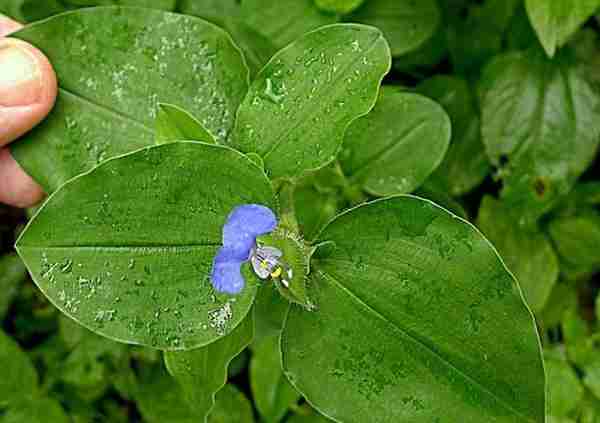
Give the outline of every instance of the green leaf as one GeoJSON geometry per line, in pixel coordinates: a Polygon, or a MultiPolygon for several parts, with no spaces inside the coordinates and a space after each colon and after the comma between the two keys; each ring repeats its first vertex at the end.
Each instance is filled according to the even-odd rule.
{"type": "Polygon", "coordinates": [[[491,245],[474,227],[428,201],[409,196],[398,196],[369,203],[341,214],[322,231],[316,242],[322,244],[313,257],[311,269],[311,292],[318,309],[311,313],[292,305],[282,337],[283,365],[289,380],[308,400],[326,416],[345,423],[372,421],[401,421],[420,422],[445,421],[544,422],[545,387],[539,340],[531,313],[524,303],[518,286],[491,245]]]}
{"type": "Polygon", "coordinates": [[[574,267],[592,272],[600,267],[600,257],[599,253],[600,239],[600,213],[591,210],[576,216],[561,217],[551,220],[549,227],[549,232],[551,236],[558,253],[563,261],[574,267]]]}
{"type": "Polygon", "coordinates": [[[577,405],[583,397],[584,391],[576,373],[559,351],[550,351],[545,354],[545,368],[547,376],[549,391],[549,398],[548,398],[551,415],[555,417],[566,417],[577,405]]]}
{"type": "MultiPolygon", "coordinates": [[[[0,329],[0,362],[5,363],[0,382],[0,407],[3,408],[9,406],[23,398],[36,394],[38,390],[38,378],[36,370],[28,357],[20,348],[16,342],[0,329]]],[[[20,420],[20,422],[28,420],[20,420]]]]}
{"type": "Polygon", "coordinates": [[[341,142],[346,128],[351,121],[367,113],[374,105],[381,80],[390,68],[389,48],[385,40],[377,29],[357,24],[340,24],[330,26],[311,32],[276,54],[256,78],[238,112],[233,142],[234,146],[244,152],[254,152],[262,156],[267,171],[272,178],[300,175],[304,171],[320,167],[333,160],[341,142]]]}
{"type": "Polygon", "coordinates": [[[448,148],[451,134],[451,125],[448,116],[436,102],[418,94],[400,92],[392,88],[383,88],[374,109],[367,115],[352,122],[345,134],[343,149],[340,155],[340,160],[345,175],[349,177],[351,183],[361,186],[366,192],[376,196],[384,196],[409,193],[419,187],[425,180],[440,164],[448,148]]]}
{"type": "Polygon", "coordinates": [[[62,311],[93,331],[115,340],[166,349],[189,349],[209,344],[233,330],[246,316],[256,294],[255,277],[246,265],[243,270],[248,284],[240,295],[230,296],[214,292],[209,276],[214,256],[221,245],[222,227],[232,209],[241,204],[259,203],[275,209],[272,187],[262,171],[245,156],[228,148],[193,142],[180,142],[151,147],[106,162],[90,172],[72,180],[50,197],[17,242],[17,249],[41,290],[62,311]]]}
{"type": "Polygon", "coordinates": [[[255,337],[253,345],[261,342],[265,337],[278,336],[281,332],[285,318],[290,305],[289,301],[283,298],[273,284],[270,284],[259,287],[254,305],[255,313],[255,337]]]}
{"type": "Polygon", "coordinates": [[[315,4],[323,11],[328,13],[345,14],[349,13],[353,11],[363,4],[366,0],[314,0],[315,4]]]}
{"type": "Polygon", "coordinates": [[[495,246],[508,267],[513,273],[520,284],[527,302],[535,313],[541,311],[546,303],[559,276],[559,263],[552,244],[546,235],[537,228],[526,229],[520,227],[512,217],[504,204],[490,196],[484,196],[479,210],[478,225],[481,230],[495,246]]]}
{"type": "Polygon", "coordinates": [[[240,6],[238,0],[179,0],[178,9],[183,13],[191,15],[199,16],[211,21],[222,21],[229,17],[234,17],[240,14],[240,6]]]}
{"type": "Polygon", "coordinates": [[[64,14],[30,26],[14,35],[37,46],[48,56],[56,71],[61,89],[57,104],[48,119],[12,147],[12,153],[23,168],[50,193],[69,179],[89,169],[104,160],[154,143],[153,126],[158,102],[177,104],[186,109],[222,142],[228,138],[238,106],[247,90],[247,70],[240,53],[224,30],[197,18],[147,9],[117,8],[95,8],[64,14]]]}
{"type": "Polygon", "coordinates": [[[162,103],[159,103],[155,124],[155,137],[157,144],[162,144],[167,142],[188,140],[193,141],[202,141],[211,144],[215,144],[216,142],[213,137],[202,125],[202,124],[186,111],[176,106],[162,103]]]}
{"type": "Polygon", "coordinates": [[[316,6],[313,0],[243,0],[241,7],[241,17],[243,21],[269,39],[276,47],[281,48],[301,37],[306,33],[325,25],[333,24],[338,20],[335,16],[322,13],[316,6]]]}
{"type": "Polygon", "coordinates": [[[327,193],[321,192],[311,182],[302,183],[297,186],[294,191],[294,199],[296,216],[303,235],[307,240],[311,240],[315,238],[320,230],[336,215],[340,207],[340,200],[336,196],[327,193]]]}
{"type": "Polygon", "coordinates": [[[296,414],[287,420],[287,423],[329,423],[333,421],[315,412],[309,412],[305,414],[296,414]]]}
{"type": "Polygon", "coordinates": [[[11,303],[18,291],[19,286],[25,279],[27,275],[25,266],[19,257],[14,254],[9,254],[4,256],[0,256],[0,321],[2,321],[7,313],[11,303]]]}
{"type": "Polygon", "coordinates": [[[433,36],[441,20],[441,13],[435,0],[369,0],[354,13],[345,19],[374,26],[381,30],[390,44],[392,56],[396,57],[416,49],[433,36]]]}
{"type": "Polygon", "coordinates": [[[466,80],[455,77],[439,75],[423,81],[417,88],[418,92],[439,102],[449,115],[452,125],[452,135],[450,147],[442,163],[430,178],[454,196],[464,195],[482,183],[490,171],[490,167],[480,135],[480,120],[476,108],[475,101],[470,88],[466,80]]]}
{"type": "Polygon", "coordinates": [[[211,414],[208,419],[208,423],[253,423],[254,421],[252,406],[250,402],[240,390],[234,385],[228,384],[216,395],[215,402],[215,406],[211,414]]]}
{"type": "Polygon", "coordinates": [[[251,312],[229,335],[203,348],[178,352],[165,352],[164,359],[168,370],[182,388],[185,398],[190,406],[198,416],[205,420],[215,403],[215,394],[221,390],[227,381],[227,372],[230,362],[252,341],[254,329],[254,320],[251,312]]]}
{"type": "Polygon", "coordinates": [[[570,191],[576,180],[593,160],[600,140],[600,125],[595,113],[600,107],[600,97],[588,79],[587,69],[580,63],[574,62],[566,50],[553,61],[548,60],[540,50],[515,53],[509,53],[498,57],[484,69],[481,84],[483,114],[482,119],[483,140],[492,164],[499,167],[503,186],[501,196],[507,205],[524,225],[529,225],[554,206],[559,199],[570,191]]]}
{"type": "Polygon", "coordinates": [[[83,6],[87,7],[92,6],[130,6],[152,8],[171,11],[175,9],[177,0],[60,0],[63,2],[72,6],[83,6]]]}
{"type": "Polygon", "coordinates": [[[30,398],[22,398],[15,402],[0,419],[0,423],[21,423],[25,422],[30,423],[71,423],[70,419],[65,413],[61,406],[56,400],[49,398],[30,398]]]}
{"type": "Polygon", "coordinates": [[[300,398],[300,394],[292,387],[281,370],[281,355],[279,345],[280,336],[271,336],[263,340],[254,350],[250,365],[250,380],[253,397],[258,411],[265,422],[274,423],[281,421],[288,411],[291,406],[297,403],[300,398]]]}
{"type": "Polygon", "coordinates": [[[548,56],[554,56],[556,49],[565,44],[568,40],[600,6],[600,0],[525,0],[526,9],[532,24],[548,56]]]}

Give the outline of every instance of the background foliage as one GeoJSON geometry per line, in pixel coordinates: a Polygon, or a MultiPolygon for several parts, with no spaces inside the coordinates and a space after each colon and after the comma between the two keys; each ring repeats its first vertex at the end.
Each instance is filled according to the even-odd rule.
{"type": "MultiPolygon", "coordinates": [[[[341,21],[378,26],[389,44],[393,62],[376,105],[368,115],[352,121],[374,102],[359,92],[349,93],[360,99],[352,116],[340,116],[340,123],[351,123],[344,134],[331,133],[331,142],[305,154],[298,168],[317,168],[336,152],[335,137],[345,139],[336,163],[302,177],[292,197],[306,239],[318,239],[319,229],[342,209],[385,195],[412,193],[427,198],[475,224],[492,243],[519,282],[542,338],[549,394],[548,421],[564,423],[600,422],[600,354],[598,342],[600,246],[600,162],[597,158],[600,130],[599,25],[597,0],[362,0],[219,0],[0,0],[0,11],[28,23],[69,10],[96,5],[130,5],[157,8],[200,17],[224,27],[241,50],[250,69],[251,93],[269,80],[271,88],[259,114],[241,113],[240,122],[262,122],[266,113],[278,120],[283,89],[310,92],[311,86],[277,86],[277,66],[272,62],[263,73],[258,72],[278,50],[312,30],[341,21]],[[371,157],[359,148],[370,140],[386,154],[371,157]]],[[[12,246],[30,214],[0,206],[0,317],[3,323],[0,335],[0,356],[7,364],[0,380],[0,422],[89,422],[102,421],[191,422],[203,418],[191,404],[213,404],[208,422],[315,422],[328,421],[309,406],[281,371],[278,336],[286,306],[273,290],[260,290],[253,317],[236,328],[236,336],[210,344],[211,350],[190,351],[181,355],[166,353],[166,367],[160,353],[149,348],[128,346],[100,337],[62,315],[33,284],[12,246]],[[200,392],[195,388],[208,371],[190,372],[204,366],[212,372],[200,392]]],[[[86,124],[58,129],[80,140],[82,125],[90,144],[77,145],[69,157],[86,154],[89,164],[58,159],[49,166],[44,162],[47,152],[30,151],[24,141],[13,152],[49,190],[107,158],[182,134],[205,142],[226,141],[233,132],[239,150],[264,152],[278,141],[266,123],[255,138],[234,125],[235,110],[244,102],[246,75],[237,71],[234,47],[228,63],[214,64],[209,56],[189,61],[215,66],[216,84],[200,95],[184,84],[194,74],[160,87],[160,102],[182,105],[202,122],[169,104],[160,104],[155,115],[131,116],[108,129],[94,108],[76,95],[96,74],[95,64],[83,55],[55,62],[63,90],[61,109],[77,108],[86,124]],[[107,129],[133,142],[117,152],[100,140],[107,129]],[[233,102],[212,101],[222,95],[233,102]]],[[[158,69],[144,81],[109,81],[126,99],[121,113],[152,108],[157,100],[139,94],[169,68],[158,69]]],[[[379,360],[366,341],[345,332],[346,340],[359,351],[340,366],[348,371],[379,360]]],[[[309,320],[283,335],[287,351],[293,351],[297,341],[318,343],[309,320]]],[[[48,35],[29,28],[20,35],[60,58],[62,49],[48,40],[58,31],[48,25],[48,35]]],[[[279,158],[297,154],[292,144],[278,144],[276,158],[259,163],[275,176],[287,176],[279,158]]],[[[298,128],[292,136],[309,136],[329,128],[326,123],[315,121],[298,128]]],[[[294,385],[312,393],[314,405],[329,412],[318,388],[294,379],[294,385]]],[[[362,287],[330,282],[321,294],[324,305],[335,290],[359,291],[362,287]]],[[[52,119],[48,125],[50,154],[62,155],[63,137],[52,138],[52,119]]],[[[517,336],[522,327],[503,327],[493,334],[497,340],[517,336]]],[[[378,69],[357,69],[373,86],[386,65],[378,69]]],[[[240,182],[257,176],[249,163],[240,162],[240,182]]],[[[386,259],[365,250],[358,266],[386,259]]],[[[172,37],[189,37],[178,24],[164,29],[172,37]]],[[[107,69],[126,58],[108,56],[100,63],[107,69]]],[[[432,316],[446,316],[441,305],[427,303],[432,316]]],[[[149,34],[147,63],[159,52],[150,49],[156,41],[149,34]]],[[[152,19],[139,11],[139,23],[152,29],[152,19]]],[[[314,104],[326,118],[328,106],[323,98],[314,104]]],[[[108,94],[100,91],[97,104],[113,104],[108,94]]],[[[412,396],[397,399],[415,408],[420,404],[412,396]]],[[[327,100],[348,101],[333,88],[327,100]]],[[[271,189],[265,184],[259,197],[267,204],[271,189]]],[[[325,272],[334,255],[319,257],[325,272]]],[[[288,359],[285,364],[292,373],[300,365],[288,359]]],[[[335,296],[347,308],[353,307],[352,300],[335,296]]],[[[169,347],[177,347],[182,337],[172,337],[169,347]]],[[[100,317],[111,326],[110,313],[100,317]]],[[[327,234],[336,237],[336,223],[327,234]]],[[[83,41],[75,38],[68,51],[83,41]]],[[[96,27],[101,38],[104,26],[96,27]]]]}

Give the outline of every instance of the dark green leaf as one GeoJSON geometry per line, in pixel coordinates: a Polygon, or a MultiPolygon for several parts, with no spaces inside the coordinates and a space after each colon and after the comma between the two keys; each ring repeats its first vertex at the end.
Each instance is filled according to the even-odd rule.
{"type": "Polygon", "coordinates": [[[261,342],[263,338],[279,335],[283,327],[283,323],[289,307],[289,301],[281,296],[272,284],[259,287],[255,302],[255,336],[254,345],[261,342]]]}
{"type": "Polygon", "coordinates": [[[364,0],[314,0],[315,4],[322,10],[327,13],[344,14],[350,13],[366,1],[364,0]]]}
{"type": "Polygon", "coordinates": [[[31,397],[20,399],[13,404],[8,410],[5,415],[0,418],[1,423],[50,423],[71,423],[70,419],[65,413],[61,406],[56,400],[49,398],[36,398],[31,397]]]}
{"type": "Polygon", "coordinates": [[[562,259],[571,266],[579,269],[591,271],[600,268],[600,213],[591,210],[576,216],[559,217],[550,222],[549,231],[558,252],[562,259]]]}
{"type": "Polygon", "coordinates": [[[215,406],[213,411],[209,417],[207,423],[254,423],[252,405],[242,392],[232,384],[228,384],[216,395],[215,402],[215,406]]]}
{"type": "Polygon", "coordinates": [[[571,36],[600,6],[600,0],[525,0],[526,8],[531,22],[546,52],[550,57],[554,56],[556,49],[566,43],[571,36]]]}
{"type": "Polygon", "coordinates": [[[519,226],[517,222],[513,219],[503,203],[489,196],[483,198],[479,211],[478,226],[482,231],[495,246],[508,267],[518,280],[528,303],[534,312],[541,311],[549,297],[559,275],[559,263],[552,244],[546,235],[537,228],[526,229],[519,226]]]}
{"type": "Polygon", "coordinates": [[[440,22],[441,15],[436,0],[369,0],[360,8],[346,19],[377,27],[383,32],[390,45],[392,56],[396,57],[416,49],[433,36],[440,22]]]}
{"type": "Polygon", "coordinates": [[[590,164],[594,157],[600,140],[600,125],[596,115],[600,107],[600,97],[588,79],[586,67],[573,61],[567,50],[553,61],[548,60],[540,50],[512,53],[497,57],[485,70],[480,84],[483,100],[482,132],[488,155],[494,165],[500,167],[500,177],[503,182],[502,197],[507,205],[524,225],[529,225],[554,206],[559,199],[570,191],[576,180],[590,164]]]}
{"type": "Polygon", "coordinates": [[[241,7],[241,17],[246,23],[269,39],[276,47],[281,48],[301,37],[306,33],[325,25],[332,24],[338,20],[335,16],[322,13],[316,6],[313,0],[243,0],[241,7]]]}
{"type": "Polygon", "coordinates": [[[360,186],[371,195],[380,196],[409,193],[419,187],[441,162],[447,150],[450,141],[451,131],[450,120],[442,108],[435,102],[418,94],[401,92],[391,88],[383,88],[374,109],[367,115],[352,122],[345,134],[343,149],[340,155],[340,159],[344,173],[349,177],[351,182],[360,186]]]}
{"type": "Polygon", "coordinates": [[[243,155],[228,148],[193,142],[181,142],[152,147],[109,161],[90,172],[69,182],[53,195],[35,217],[17,243],[17,249],[40,288],[58,308],[88,328],[112,339],[164,349],[182,349],[198,347],[211,343],[234,329],[247,314],[256,292],[253,273],[245,267],[247,287],[237,296],[217,295],[208,279],[213,259],[221,243],[222,226],[232,209],[241,204],[259,203],[275,209],[272,187],[262,171],[243,155]]]}
{"type": "Polygon", "coordinates": [[[279,341],[280,337],[277,335],[266,338],[254,349],[252,358],[250,364],[250,380],[253,397],[255,401],[257,410],[265,422],[270,423],[276,423],[282,420],[292,405],[296,404],[300,398],[300,394],[292,387],[281,370],[281,355],[279,345],[279,341]]]}
{"type": "Polygon", "coordinates": [[[47,120],[12,148],[13,154],[22,167],[50,192],[66,181],[110,157],[132,151],[153,142],[153,127],[157,104],[161,102],[176,104],[191,112],[220,142],[228,138],[237,108],[247,89],[247,71],[240,53],[223,30],[197,18],[146,9],[116,8],[96,8],[67,13],[28,27],[14,35],[39,47],[50,59],[57,73],[61,89],[57,105],[47,120]]]}
{"type": "Polygon", "coordinates": [[[19,257],[13,253],[0,257],[0,321],[3,320],[13,299],[17,293],[19,286],[25,279],[27,274],[25,266],[19,257]]]}
{"type": "Polygon", "coordinates": [[[202,141],[211,144],[216,143],[212,135],[194,117],[184,110],[176,106],[162,103],[159,103],[155,124],[155,139],[157,144],[175,141],[202,141]]]}
{"type": "Polygon", "coordinates": [[[164,357],[166,366],[170,373],[180,385],[185,397],[195,414],[205,419],[215,404],[215,396],[227,382],[227,370],[232,359],[238,355],[252,341],[254,329],[254,320],[251,312],[229,335],[203,348],[179,352],[166,352],[164,357]]]}
{"type": "Polygon", "coordinates": [[[274,178],[299,175],[304,171],[320,167],[333,160],[341,142],[345,129],[352,120],[367,113],[375,102],[381,80],[390,68],[389,48],[381,33],[375,28],[353,24],[339,24],[323,28],[306,35],[276,54],[254,81],[246,98],[239,108],[232,145],[244,152],[254,152],[262,156],[267,172],[274,178]]]}
{"type": "Polygon", "coordinates": [[[487,240],[471,225],[427,201],[408,196],[399,196],[370,203],[340,215],[321,232],[317,241],[322,244],[311,261],[311,293],[319,310],[310,313],[292,305],[282,337],[283,365],[289,380],[315,406],[327,416],[343,422],[390,421],[428,422],[443,421],[544,422],[545,386],[539,341],[532,316],[522,299],[517,284],[487,240]]]}
{"type": "Polygon", "coordinates": [[[454,196],[464,195],[480,184],[491,170],[480,135],[480,120],[475,107],[475,101],[468,84],[464,79],[441,75],[425,80],[417,87],[417,91],[439,102],[449,115],[452,125],[452,135],[450,147],[442,163],[433,174],[431,179],[454,196]]]}

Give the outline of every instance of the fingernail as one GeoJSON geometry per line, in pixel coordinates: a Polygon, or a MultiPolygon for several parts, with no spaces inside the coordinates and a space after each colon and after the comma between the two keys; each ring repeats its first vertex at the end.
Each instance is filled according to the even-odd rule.
{"type": "Polygon", "coordinates": [[[0,40],[0,106],[10,107],[31,105],[39,101],[42,90],[42,85],[41,72],[36,57],[33,52],[29,51],[25,43],[17,40],[9,39],[0,40]]]}

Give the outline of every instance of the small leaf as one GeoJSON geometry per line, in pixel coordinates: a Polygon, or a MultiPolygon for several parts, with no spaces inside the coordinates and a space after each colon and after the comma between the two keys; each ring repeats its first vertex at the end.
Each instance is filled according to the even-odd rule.
{"type": "Polygon", "coordinates": [[[291,406],[297,403],[300,398],[300,394],[290,385],[281,369],[281,355],[279,345],[279,336],[271,336],[263,340],[254,350],[250,365],[250,379],[253,397],[259,413],[265,422],[274,423],[281,421],[288,411],[291,406]]]}
{"type": "Polygon", "coordinates": [[[520,227],[507,210],[504,204],[490,196],[485,196],[482,201],[479,212],[478,225],[482,231],[495,246],[508,267],[518,280],[528,303],[534,312],[540,312],[546,303],[559,276],[559,263],[552,244],[547,236],[537,228],[528,229],[520,227]]]}
{"type": "Polygon", "coordinates": [[[383,32],[390,45],[392,56],[396,57],[414,50],[432,37],[440,23],[441,15],[439,8],[435,0],[369,0],[354,13],[346,18],[347,20],[377,27],[383,32]]]}
{"type": "MultiPolygon", "coordinates": [[[[38,377],[35,369],[29,358],[20,348],[16,342],[0,329],[0,362],[5,363],[5,367],[0,378],[0,407],[4,408],[17,403],[15,414],[18,413],[19,408],[18,404],[19,400],[36,394],[38,390],[38,377]]],[[[29,420],[19,420],[19,422],[27,421],[29,420]]],[[[14,423],[18,420],[12,420],[14,423]]]]}
{"type": "Polygon", "coordinates": [[[159,103],[155,125],[155,131],[156,143],[160,144],[173,141],[202,141],[211,144],[216,143],[212,135],[194,117],[184,110],[176,106],[162,103],[159,103]]]}
{"type": "Polygon", "coordinates": [[[225,385],[227,381],[227,372],[230,362],[252,341],[254,329],[254,320],[251,312],[229,335],[203,348],[178,352],[165,352],[164,359],[168,370],[182,388],[185,398],[195,414],[205,420],[215,404],[215,396],[225,385]]]}
{"type": "Polygon", "coordinates": [[[545,367],[548,381],[549,393],[549,406],[550,412],[553,417],[566,417],[577,405],[583,397],[583,387],[574,370],[559,352],[548,351],[545,355],[545,367]]]}
{"type": "Polygon", "coordinates": [[[243,155],[228,148],[193,142],[178,142],[149,148],[112,160],[71,181],[50,197],[17,242],[17,249],[41,290],[62,311],[93,331],[118,341],[140,344],[162,349],[183,349],[199,347],[213,342],[233,330],[246,316],[256,293],[255,278],[247,266],[243,266],[247,284],[241,294],[234,296],[215,293],[209,277],[213,259],[222,242],[222,227],[231,210],[241,204],[257,203],[275,209],[272,187],[262,171],[243,155]]]}
{"type": "Polygon", "coordinates": [[[276,47],[281,48],[301,37],[306,33],[325,25],[333,24],[338,20],[335,16],[322,13],[316,6],[313,0],[243,0],[241,7],[241,14],[242,20],[269,39],[276,47]]]}
{"type": "Polygon", "coordinates": [[[570,191],[577,179],[592,162],[600,140],[600,121],[595,117],[600,106],[600,96],[588,77],[589,71],[583,64],[573,61],[567,50],[551,62],[540,50],[523,52],[506,54],[498,57],[484,70],[480,86],[482,95],[482,133],[487,152],[492,164],[500,168],[499,175],[503,183],[501,195],[504,202],[524,225],[530,225],[555,205],[559,199],[570,191]]]}
{"type": "Polygon", "coordinates": [[[532,24],[548,56],[554,56],[556,49],[566,43],[573,33],[577,31],[584,23],[600,6],[600,0],[525,0],[526,9],[532,24]]]}
{"type": "Polygon", "coordinates": [[[381,80],[390,68],[389,48],[378,29],[356,24],[341,24],[329,26],[307,34],[275,55],[254,81],[246,98],[239,109],[233,141],[233,145],[241,151],[258,153],[263,158],[267,172],[274,178],[300,175],[303,171],[320,167],[334,159],[346,128],[352,120],[367,113],[375,102],[381,80]]]}
{"type": "Polygon", "coordinates": [[[217,393],[215,400],[215,406],[211,414],[208,419],[208,423],[253,423],[254,421],[252,406],[250,402],[242,392],[234,384],[227,384],[224,388],[217,393]]]}
{"type": "Polygon", "coordinates": [[[409,193],[419,187],[441,162],[447,150],[451,134],[450,120],[442,108],[435,102],[421,95],[396,91],[392,88],[383,88],[374,109],[367,115],[352,122],[345,134],[343,149],[340,155],[340,159],[344,173],[349,177],[351,182],[360,186],[371,195],[380,196],[409,193]]]}
{"type": "Polygon", "coordinates": [[[594,210],[589,210],[584,213],[573,216],[560,217],[552,220],[549,226],[549,232],[551,236],[558,253],[563,261],[576,268],[592,272],[600,268],[600,256],[599,252],[600,240],[600,214],[594,210]]]}
{"type": "Polygon", "coordinates": [[[148,9],[110,7],[89,9],[63,14],[27,27],[13,35],[37,46],[48,56],[56,71],[61,89],[57,103],[49,118],[12,147],[12,153],[21,166],[50,193],[66,181],[107,159],[154,143],[153,126],[158,102],[177,104],[189,111],[222,143],[228,138],[238,106],[247,90],[247,70],[240,53],[223,30],[198,18],[148,9]]]}
{"type": "Polygon", "coordinates": [[[356,9],[363,4],[366,0],[314,0],[315,4],[322,10],[329,13],[344,14],[350,13],[356,9]]]}
{"type": "Polygon", "coordinates": [[[23,397],[11,405],[1,419],[2,423],[46,423],[50,422],[55,423],[71,423],[71,420],[65,413],[59,402],[51,398],[27,397],[23,397]]]}
{"type": "Polygon", "coordinates": [[[0,256],[0,321],[3,320],[13,299],[17,293],[20,285],[26,278],[27,272],[22,260],[16,254],[9,254],[4,256],[0,256]]]}
{"type": "Polygon", "coordinates": [[[347,423],[373,421],[403,421],[418,422],[447,421],[544,422],[545,385],[539,340],[532,316],[522,299],[518,286],[492,247],[474,227],[428,201],[408,196],[399,196],[369,203],[341,214],[322,231],[316,242],[327,242],[328,249],[317,249],[311,264],[311,293],[318,307],[317,311],[307,312],[296,306],[291,307],[282,337],[283,364],[287,377],[309,402],[330,418],[347,423]]]}
{"type": "Polygon", "coordinates": [[[452,124],[452,135],[450,147],[442,163],[433,174],[430,179],[454,196],[464,195],[483,182],[490,171],[490,165],[486,155],[480,132],[480,120],[475,107],[475,100],[466,80],[460,78],[438,75],[424,81],[416,88],[418,92],[440,102],[448,114],[452,124]]]}

